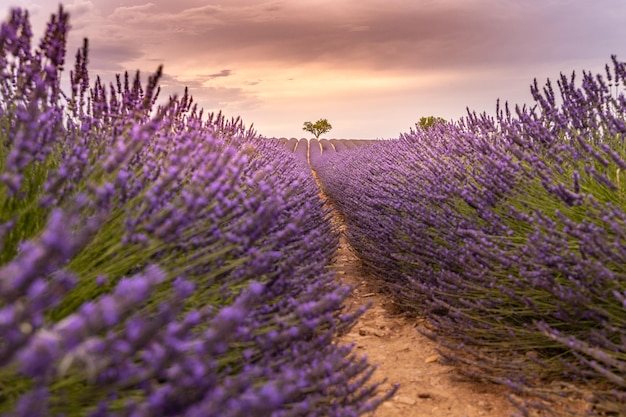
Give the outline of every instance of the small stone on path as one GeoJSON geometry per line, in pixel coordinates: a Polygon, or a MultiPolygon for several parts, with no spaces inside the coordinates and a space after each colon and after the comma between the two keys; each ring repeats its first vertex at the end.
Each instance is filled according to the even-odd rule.
{"type": "Polygon", "coordinates": [[[396,396],[392,399],[396,402],[403,404],[410,405],[414,405],[416,404],[416,400],[412,398],[405,396],[396,396]]]}

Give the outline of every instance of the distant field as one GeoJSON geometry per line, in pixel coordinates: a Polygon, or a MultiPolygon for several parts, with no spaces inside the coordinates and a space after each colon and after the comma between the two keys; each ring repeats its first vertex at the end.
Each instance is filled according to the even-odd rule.
{"type": "Polygon", "coordinates": [[[295,153],[299,158],[308,162],[312,157],[314,161],[317,156],[321,156],[325,152],[341,152],[349,149],[371,144],[379,140],[369,139],[324,139],[288,138],[272,138],[284,146],[290,151],[295,153]]]}

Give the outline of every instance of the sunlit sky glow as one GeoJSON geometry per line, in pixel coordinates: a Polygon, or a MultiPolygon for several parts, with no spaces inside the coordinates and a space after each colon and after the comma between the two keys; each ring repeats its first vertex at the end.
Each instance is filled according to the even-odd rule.
{"type": "MultiPolygon", "coordinates": [[[[622,0],[275,0],[68,0],[62,4],[70,13],[71,30],[68,48],[68,64],[73,63],[73,56],[85,37],[90,40],[90,73],[111,81],[116,73],[140,70],[145,80],[161,63],[164,67],[163,96],[182,93],[187,85],[196,102],[207,111],[222,111],[228,116],[241,116],[246,125],[252,124],[260,134],[270,137],[309,137],[302,129],[303,121],[327,118],[334,128],[325,138],[393,138],[410,129],[423,116],[432,115],[455,120],[465,115],[467,109],[494,114],[498,98],[513,104],[531,103],[529,87],[535,77],[540,82],[583,69],[601,73],[613,54],[626,61],[626,3],[622,0]]],[[[44,24],[60,4],[53,0],[0,0],[0,12],[5,19],[11,6],[28,8],[37,39],[43,32],[44,24]]]]}

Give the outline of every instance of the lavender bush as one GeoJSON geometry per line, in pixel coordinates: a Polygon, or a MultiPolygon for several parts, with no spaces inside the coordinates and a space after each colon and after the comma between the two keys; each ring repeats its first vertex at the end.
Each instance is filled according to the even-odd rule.
{"type": "Polygon", "coordinates": [[[350,289],[339,285],[327,267],[338,241],[310,172],[282,143],[262,139],[238,120],[215,114],[203,115],[187,93],[157,107],[159,70],[143,86],[139,76],[120,75],[111,86],[88,76],[88,42],[77,53],[68,93],[60,88],[69,16],[60,7],[36,50],[32,48],[28,12],[16,8],[0,29],[0,329],[0,414],[10,416],[244,416],[359,415],[373,409],[394,392],[381,393],[370,378],[374,368],[348,346],[337,345],[333,338],[350,327],[359,313],[345,314],[341,305],[350,289]]]}
{"type": "MultiPolygon", "coordinates": [[[[614,58],[604,77],[584,72],[580,87],[574,77],[560,76],[557,96],[550,81],[541,90],[536,81],[531,87],[536,106],[498,110],[496,117],[472,113],[456,123],[441,123],[429,129],[415,129],[396,140],[336,154],[315,167],[324,189],[346,218],[348,237],[367,267],[378,276],[406,310],[429,318],[428,335],[440,343],[447,358],[464,365],[470,374],[508,385],[526,415],[533,409],[550,414],[552,400],[575,394],[588,401],[588,414],[625,414],[626,331],[624,258],[626,207],[624,193],[626,99],[623,92],[626,76],[626,65],[614,58]]],[[[552,409],[552,413],[583,413],[579,410],[552,409]]]]}
{"type": "Polygon", "coordinates": [[[340,152],[348,149],[350,145],[349,144],[350,141],[344,140],[331,139],[330,142],[334,148],[335,152],[340,152]]]}
{"type": "Polygon", "coordinates": [[[314,139],[309,140],[309,165],[315,169],[323,158],[322,155],[322,150],[319,139],[312,138],[314,139]]]}
{"type": "Polygon", "coordinates": [[[294,150],[295,155],[298,160],[303,162],[308,165],[308,150],[309,148],[307,139],[301,138],[303,139],[298,140],[298,141],[294,150]]]}

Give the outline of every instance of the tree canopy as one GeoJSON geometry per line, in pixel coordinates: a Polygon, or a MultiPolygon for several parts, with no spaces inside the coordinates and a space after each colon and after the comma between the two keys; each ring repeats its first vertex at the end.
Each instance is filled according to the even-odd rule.
{"type": "Polygon", "coordinates": [[[416,125],[417,126],[424,129],[428,129],[437,124],[446,122],[446,120],[440,117],[430,116],[426,117],[422,117],[416,125]]]}
{"type": "Polygon", "coordinates": [[[312,133],[318,140],[320,135],[326,133],[332,129],[331,124],[325,119],[319,119],[317,122],[313,123],[309,121],[304,122],[303,130],[312,133]]]}

